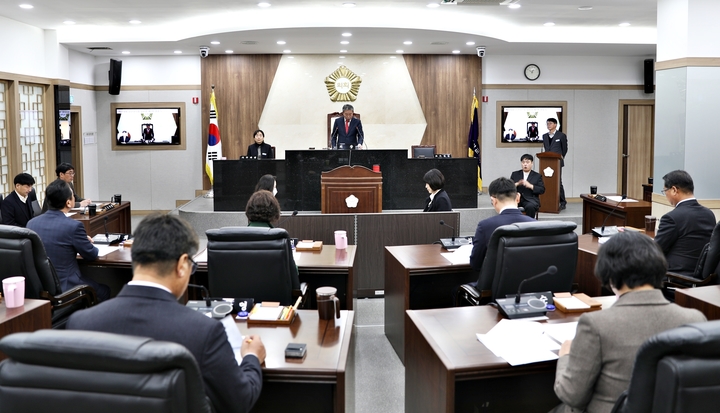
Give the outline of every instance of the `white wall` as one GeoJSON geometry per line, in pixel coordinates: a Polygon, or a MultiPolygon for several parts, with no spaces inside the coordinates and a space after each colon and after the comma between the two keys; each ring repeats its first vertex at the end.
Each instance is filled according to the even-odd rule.
{"type": "Polygon", "coordinates": [[[45,50],[45,37],[42,29],[24,24],[4,17],[0,17],[0,44],[2,44],[2,52],[0,55],[0,72],[4,72],[34,76],[51,77],[47,75],[45,61],[46,57],[45,50]]]}

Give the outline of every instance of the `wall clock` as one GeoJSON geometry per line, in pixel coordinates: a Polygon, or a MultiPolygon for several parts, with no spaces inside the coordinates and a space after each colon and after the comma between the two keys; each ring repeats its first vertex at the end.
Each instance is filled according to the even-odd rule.
{"type": "Polygon", "coordinates": [[[533,81],[538,79],[540,75],[540,68],[535,64],[530,64],[525,67],[524,72],[525,77],[529,80],[533,81]]]}

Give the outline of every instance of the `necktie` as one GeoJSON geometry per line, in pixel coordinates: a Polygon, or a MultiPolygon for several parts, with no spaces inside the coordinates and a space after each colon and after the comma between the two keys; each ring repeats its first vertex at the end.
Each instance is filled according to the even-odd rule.
{"type": "Polygon", "coordinates": [[[346,134],[349,132],[349,122],[351,121],[347,120],[346,121],[346,126],[345,124],[346,134]]]}

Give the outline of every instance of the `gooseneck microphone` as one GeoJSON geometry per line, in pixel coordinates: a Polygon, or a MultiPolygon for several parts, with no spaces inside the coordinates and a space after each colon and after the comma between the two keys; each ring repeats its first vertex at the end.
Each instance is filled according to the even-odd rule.
{"type": "Polygon", "coordinates": [[[105,233],[106,238],[106,242],[109,244],[110,243],[109,232],[107,226],[108,217],[106,215],[104,218],[104,223],[103,221],[105,233]]]}
{"type": "Polygon", "coordinates": [[[207,307],[211,307],[212,305],[211,299],[209,296],[209,292],[205,286],[201,285],[188,283],[188,287],[198,288],[202,290],[201,296],[205,301],[207,307]]]}
{"type": "Polygon", "coordinates": [[[623,194],[620,201],[618,201],[611,211],[606,217],[603,222],[602,226],[601,226],[599,232],[596,227],[592,231],[596,236],[601,237],[605,236],[614,235],[618,230],[612,231],[606,235],[605,230],[606,224],[608,220],[623,201],[627,198],[627,194],[623,194]]]}
{"type": "Polygon", "coordinates": [[[274,226],[279,228],[281,223],[282,223],[288,219],[297,215],[298,215],[298,210],[294,210],[292,214],[289,216],[285,217],[278,222],[278,223],[274,226]]]}
{"type": "Polygon", "coordinates": [[[444,220],[440,220],[439,223],[442,226],[446,226],[452,229],[453,231],[452,240],[454,243],[455,239],[455,228],[447,224],[446,224],[444,220]]]}
{"type": "Polygon", "coordinates": [[[522,288],[525,282],[547,275],[553,275],[557,273],[557,266],[552,265],[547,268],[547,270],[539,274],[533,276],[529,278],[523,279],[519,284],[517,293],[515,297],[515,303],[518,304],[520,303],[520,300],[522,288]]]}

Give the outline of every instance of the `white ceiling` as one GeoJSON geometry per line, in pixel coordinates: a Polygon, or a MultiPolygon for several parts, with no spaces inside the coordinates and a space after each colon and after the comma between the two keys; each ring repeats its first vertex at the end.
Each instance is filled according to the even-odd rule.
{"type": "Polygon", "coordinates": [[[477,45],[487,46],[487,55],[655,55],[657,0],[513,0],[522,6],[514,10],[497,4],[504,0],[466,0],[462,3],[429,8],[427,4],[441,0],[355,1],[355,8],[344,7],[342,3],[354,0],[269,0],[270,7],[260,9],[256,0],[17,0],[0,8],[1,16],[44,29],[56,30],[59,42],[74,50],[90,53],[89,47],[108,47],[113,50],[90,52],[99,56],[122,56],[121,51],[129,51],[131,55],[172,55],[176,50],[188,54],[198,54],[199,46],[209,46],[212,54],[222,54],[231,49],[236,54],[274,54],[289,50],[291,54],[341,54],[340,49],[349,54],[396,54],[398,49],[409,54],[449,54],[458,49],[461,54],[475,54],[477,45]],[[18,7],[21,1],[33,5],[29,10],[18,7]],[[592,10],[580,11],[578,6],[592,6],[592,10]],[[621,22],[631,23],[629,27],[618,27],[621,22]],[[348,38],[341,37],[345,31],[353,34],[348,38]],[[132,19],[140,20],[141,24],[129,24],[132,19]],[[556,23],[553,27],[543,26],[547,22],[556,23]],[[63,24],[67,20],[75,21],[74,25],[63,24]],[[278,40],[286,41],[286,45],[277,45],[278,40]],[[348,40],[350,44],[340,45],[341,40],[348,40]],[[220,45],[211,45],[210,41],[219,41],[220,45]],[[403,41],[413,41],[412,45],[404,45],[403,41]],[[470,40],[476,45],[466,45],[470,40]]]}

